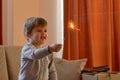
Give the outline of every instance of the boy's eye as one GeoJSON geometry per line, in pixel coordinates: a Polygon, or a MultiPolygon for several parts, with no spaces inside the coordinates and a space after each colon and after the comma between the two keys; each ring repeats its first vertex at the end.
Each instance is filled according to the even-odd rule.
{"type": "Polygon", "coordinates": [[[47,32],[47,30],[37,30],[37,32],[47,32]]]}
{"type": "Polygon", "coordinates": [[[44,30],[44,32],[47,32],[47,30],[44,30]]]}

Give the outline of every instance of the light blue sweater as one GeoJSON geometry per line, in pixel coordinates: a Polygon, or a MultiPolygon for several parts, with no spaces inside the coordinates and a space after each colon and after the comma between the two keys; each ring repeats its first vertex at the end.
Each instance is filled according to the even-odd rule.
{"type": "Polygon", "coordinates": [[[48,50],[48,46],[43,48],[36,49],[32,44],[27,44],[22,48],[21,59],[21,65],[19,74],[18,79],[19,80],[58,80],[57,77],[56,71],[53,61],[53,56],[48,50]]]}

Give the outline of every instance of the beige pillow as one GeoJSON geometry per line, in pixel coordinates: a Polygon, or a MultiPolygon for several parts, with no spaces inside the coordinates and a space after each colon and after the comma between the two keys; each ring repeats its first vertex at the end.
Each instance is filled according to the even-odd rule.
{"type": "Polygon", "coordinates": [[[58,80],[80,80],[80,74],[84,67],[86,63],[87,59],[73,60],[67,60],[59,58],[55,58],[55,60],[54,60],[57,72],[58,76],[58,80]]]}

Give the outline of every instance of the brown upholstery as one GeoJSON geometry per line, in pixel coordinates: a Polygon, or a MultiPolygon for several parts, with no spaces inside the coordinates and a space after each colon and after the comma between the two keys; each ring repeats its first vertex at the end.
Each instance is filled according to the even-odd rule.
{"type": "Polygon", "coordinates": [[[5,54],[3,46],[0,46],[0,80],[8,80],[8,75],[7,70],[6,61],[5,54]]]}
{"type": "Polygon", "coordinates": [[[9,80],[18,80],[18,74],[20,66],[20,56],[21,50],[21,46],[5,46],[5,50],[7,65],[8,72],[9,76],[8,74],[9,80]]]}

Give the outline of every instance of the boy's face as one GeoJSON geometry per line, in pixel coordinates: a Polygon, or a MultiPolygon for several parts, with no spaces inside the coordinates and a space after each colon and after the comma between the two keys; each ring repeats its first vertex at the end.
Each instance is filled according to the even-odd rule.
{"type": "Polygon", "coordinates": [[[29,37],[31,40],[31,42],[36,44],[41,45],[45,43],[47,38],[47,26],[43,27],[39,26],[34,28],[33,28],[32,32],[29,36],[29,37]]]}

